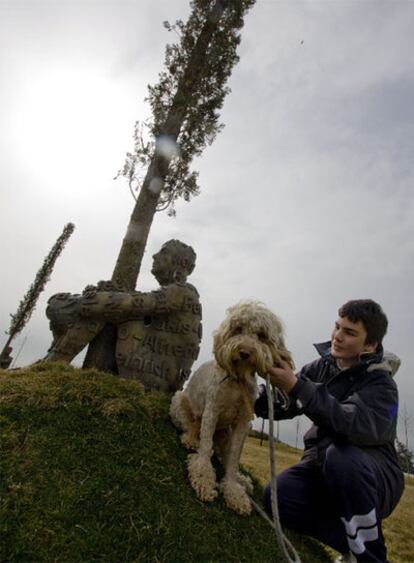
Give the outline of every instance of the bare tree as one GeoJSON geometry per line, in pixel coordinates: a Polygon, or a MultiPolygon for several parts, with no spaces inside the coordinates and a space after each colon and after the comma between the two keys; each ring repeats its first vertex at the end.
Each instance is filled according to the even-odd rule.
{"type": "Polygon", "coordinates": [[[298,449],[298,443],[300,427],[300,416],[296,417],[296,431],[295,444],[295,448],[298,449]]]}
{"type": "MultiPolygon", "coordinates": [[[[169,209],[173,214],[175,202],[180,196],[187,200],[198,193],[197,173],[189,170],[193,157],[199,156],[207,145],[211,144],[223,126],[219,121],[219,112],[229,91],[226,82],[239,58],[236,51],[245,14],[256,0],[192,0],[190,17],[186,23],[179,20],[173,25],[164,22],[165,27],[178,33],[180,40],[178,44],[167,45],[164,70],[160,73],[158,85],[149,87],[148,99],[152,112],[152,118],[148,123],[136,123],[134,152],[128,154],[125,165],[120,174],[127,178],[132,191],[138,188],[139,192],[119,254],[112,277],[113,282],[129,291],[135,289],[148,236],[155,212],[161,209],[169,209]],[[149,134],[149,141],[144,141],[144,130],[149,134]]],[[[115,340],[113,327],[108,327],[90,344],[84,365],[110,370],[113,363],[115,340]]]]}
{"type": "Polygon", "coordinates": [[[406,448],[409,449],[409,434],[411,430],[412,426],[413,420],[412,416],[409,413],[406,405],[405,403],[401,413],[400,414],[400,425],[402,425],[404,434],[406,448]]]}
{"type": "Polygon", "coordinates": [[[12,350],[10,345],[12,341],[23,329],[28,322],[34,310],[40,294],[49,280],[56,261],[74,230],[74,224],[68,223],[64,228],[62,233],[58,238],[44,261],[42,266],[37,273],[35,279],[23,299],[20,303],[16,313],[11,315],[11,322],[9,330],[7,332],[8,338],[0,354],[0,367],[5,368],[9,367],[12,360],[10,355],[12,350]]]}
{"type": "Polygon", "coordinates": [[[409,474],[413,474],[414,472],[413,452],[408,449],[408,447],[397,439],[395,444],[396,450],[400,465],[403,470],[409,474]]]}

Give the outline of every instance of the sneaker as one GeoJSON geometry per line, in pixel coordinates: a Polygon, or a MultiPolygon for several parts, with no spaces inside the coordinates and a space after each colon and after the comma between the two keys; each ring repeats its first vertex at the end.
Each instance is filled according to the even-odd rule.
{"type": "Polygon", "coordinates": [[[357,563],[357,560],[354,555],[350,552],[343,554],[339,557],[335,559],[334,563],[357,563]]]}

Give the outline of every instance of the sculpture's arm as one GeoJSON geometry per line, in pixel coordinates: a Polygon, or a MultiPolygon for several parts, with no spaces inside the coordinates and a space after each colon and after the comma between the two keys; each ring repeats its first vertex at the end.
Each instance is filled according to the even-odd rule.
{"type": "Polygon", "coordinates": [[[93,294],[88,294],[80,296],[77,306],[80,319],[97,319],[115,323],[123,321],[141,318],[147,313],[152,311],[155,306],[155,300],[151,293],[146,294],[138,292],[131,293],[108,291],[99,291],[93,294]]]}
{"type": "Polygon", "coordinates": [[[80,297],[77,306],[80,319],[89,319],[106,320],[107,322],[116,323],[137,319],[142,319],[147,315],[151,314],[160,315],[179,310],[183,307],[185,296],[185,289],[178,285],[171,285],[152,292],[130,292],[98,291],[84,294],[80,297]]]}

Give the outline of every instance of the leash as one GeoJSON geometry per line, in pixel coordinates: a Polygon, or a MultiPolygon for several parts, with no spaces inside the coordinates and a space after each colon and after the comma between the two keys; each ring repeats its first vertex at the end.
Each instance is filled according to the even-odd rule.
{"type": "MultiPolygon", "coordinates": [[[[271,502],[273,522],[263,509],[250,497],[250,501],[253,507],[261,517],[265,519],[274,530],[277,538],[277,542],[284,556],[284,559],[289,563],[301,563],[301,559],[292,544],[288,539],[283,532],[280,522],[277,499],[277,482],[275,466],[274,445],[274,422],[273,415],[274,417],[273,400],[274,400],[273,389],[270,383],[269,375],[266,376],[266,383],[269,418],[269,450],[271,483],[271,502]]],[[[253,420],[254,417],[254,410],[246,390],[244,382],[238,381],[240,388],[242,397],[246,407],[253,420]]],[[[282,399],[282,408],[286,409],[289,402],[287,395],[282,391],[277,390],[282,399]]],[[[222,383],[231,376],[227,374],[219,383],[222,383]]]]}
{"type": "Polygon", "coordinates": [[[273,407],[273,391],[268,374],[266,377],[266,385],[268,402],[269,422],[269,433],[268,437],[269,443],[269,453],[271,480],[271,502],[273,522],[269,517],[264,510],[251,499],[250,500],[253,507],[270,525],[274,529],[278,544],[284,556],[285,560],[289,563],[301,563],[301,559],[292,544],[284,534],[281,526],[278,508],[277,497],[277,482],[275,466],[273,419],[274,414],[273,407]]]}

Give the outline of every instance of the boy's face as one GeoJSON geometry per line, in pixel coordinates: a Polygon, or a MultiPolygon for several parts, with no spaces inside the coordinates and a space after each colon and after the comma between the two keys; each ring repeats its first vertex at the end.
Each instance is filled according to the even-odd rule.
{"type": "Polygon", "coordinates": [[[377,347],[377,343],[370,344],[366,344],[367,333],[362,321],[353,322],[345,317],[338,317],[331,335],[331,355],[338,360],[341,367],[348,367],[358,362],[361,354],[375,352],[377,347]]]}

